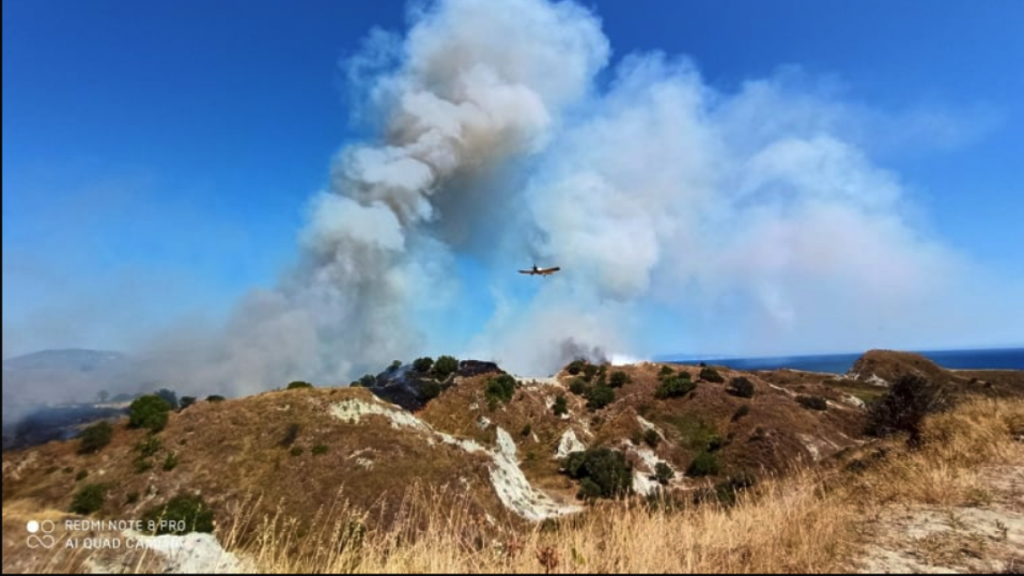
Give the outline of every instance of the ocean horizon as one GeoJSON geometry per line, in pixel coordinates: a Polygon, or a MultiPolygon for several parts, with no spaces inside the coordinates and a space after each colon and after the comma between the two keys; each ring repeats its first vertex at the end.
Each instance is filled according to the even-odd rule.
{"type": "MultiPolygon", "coordinates": [[[[710,365],[724,366],[738,370],[770,370],[787,368],[797,370],[838,374],[845,374],[864,353],[844,353],[838,354],[800,355],[765,357],[740,357],[669,355],[659,357],[658,361],[676,364],[695,365],[703,362],[710,365]]],[[[945,369],[987,369],[1024,370],[1024,348],[924,351],[906,351],[923,355],[945,369]]]]}

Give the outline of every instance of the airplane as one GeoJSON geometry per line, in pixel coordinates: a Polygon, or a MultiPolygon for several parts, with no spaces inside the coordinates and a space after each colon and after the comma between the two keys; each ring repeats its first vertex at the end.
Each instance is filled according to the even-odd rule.
{"type": "Polygon", "coordinates": [[[540,275],[545,276],[550,275],[556,272],[560,271],[561,267],[543,268],[539,268],[534,264],[532,270],[519,270],[519,273],[523,274],[532,275],[540,275]]]}

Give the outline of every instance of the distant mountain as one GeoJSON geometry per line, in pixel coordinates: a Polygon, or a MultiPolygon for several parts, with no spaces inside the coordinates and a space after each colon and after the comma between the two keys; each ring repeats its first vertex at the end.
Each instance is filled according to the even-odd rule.
{"type": "Polygon", "coordinates": [[[3,361],[2,382],[5,423],[12,414],[21,412],[24,407],[41,404],[60,404],[93,401],[100,390],[107,390],[114,393],[132,385],[131,375],[135,367],[131,357],[119,352],[82,349],[42,350],[41,351],[3,361]]]}
{"type": "Polygon", "coordinates": [[[88,372],[124,363],[129,357],[119,352],[82,349],[63,349],[61,350],[45,350],[13,358],[3,361],[3,369],[20,371],[27,370],[62,370],[88,372]]]}

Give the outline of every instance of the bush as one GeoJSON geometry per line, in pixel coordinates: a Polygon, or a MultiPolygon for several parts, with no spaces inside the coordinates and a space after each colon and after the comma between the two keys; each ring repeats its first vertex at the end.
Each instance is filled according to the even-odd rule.
{"type": "Polygon", "coordinates": [[[727,392],[732,395],[737,397],[750,399],[754,397],[755,389],[753,383],[748,379],[744,377],[736,377],[731,380],[728,387],[727,392]]]}
{"type": "Polygon", "coordinates": [[[573,478],[581,481],[580,494],[585,499],[619,497],[630,493],[632,484],[632,472],[623,453],[605,448],[599,448],[570,454],[565,461],[564,467],[568,475],[573,478]]]}
{"type": "Polygon", "coordinates": [[[227,399],[223,396],[219,395],[212,395],[207,397],[207,402],[212,403],[216,403],[223,402],[227,399]]]}
{"type": "Polygon", "coordinates": [[[154,433],[162,431],[167,425],[169,418],[169,413],[172,408],[168,402],[159,396],[155,395],[149,395],[138,398],[130,405],[130,427],[135,428],[147,429],[154,433]]]}
{"type": "Polygon", "coordinates": [[[676,398],[685,396],[696,389],[696,384],[690,381],[674,375],[666,378],[662,381],[655,393],[655,398],[662,399],[676,398]]]}
{"type": "Polygon", "coordinates": [[[90,484],[81,488],[74,496],[71,506],[70,512],[81,515],[89,515],[101,510],[105,504],[107,495],[109,491],[109,486],[102,484],[90,484]]]}
{"type": "Polygon", "coordinates": [[[434,360],[429,357],[423,357],[416,359],[413,363],[413,370],[421,374],[425,374],[429,373],[434,364],[434,360]]]}
{"type": "Polygon", "coordinates": [[[303,381],[293,381],[287,385],[287,390],[312,389],[313,385],[307,382],[303,381]]]}
{"type": "Polygon", "coordinates": [[[189,396],[185,396],[180,399],[179,404],[179,411],[183,411],[195,404],[197,401],[196,397],[189,396]]]}
{"type": "Polygon", "coordinates": [[[494,407],[499,403],[507,403],[511,401],[514,395],[516,384],[515,378],[507,374],[502,375],[489,378],[485,388],[485,396],[491,406],[494,407]]]}
{"type": "Polygon", "coordinates": [[[173,498],[164,506],[152,508],[142,515],[144,524],[153,533],[157,535],[183,535],[194,532],[205,533],[212,533],[214,529],[214,513],[205,503],[201,497],[182,494],[173,498]],[[184,529],[178,529],[183,525],[184,529]]]}
{"type": "Polygon", "coordinates": [[[680,372],[676,375],[680,378],[686,381],[692,381],[692,377],[690,373],[684,370],[680,370],[680,372]]]}
{"type": "Polygon", "coordinates": [[[360,380],[361,386],[367,388],[371,388],[375,386],[377,382],[377,378],[373,375],[368,374],[363,376],[360,380]]]}
{"type": "Polygon", "coordinates": [[[161,389],[154,393],[157,396],[163,399],[169,406],[171,410],[177,410],[179,406],[177,397],[176,393],[170,390],[166,389],[161,389]]]}
{"type": "Polygon", "coordinates": [[[584,366],[583,371],[583,379],[588,383],[592,382],[594,378],[599,373],[599,367],[588,363],[584,366]]]}
{"type": "Polygon", "coordinates": [[[178,463],[178,458],[174,452],[168,453],[163,464],[163,471],[168,472],[173,471],[177,467],[178,463]]]}
{"type": "Polygon", "coordinates": [[[301,430],[301,425],[297,423],[292,423],[287,427],[284,435],[279,443],[279,447],[286,449],[292,447],[298,438],[301,430]]]}
{"type": "Polygon", "coordinates": [[[136,474],[143,474],[152,470],[153,468],[153,463],[148,459],[140,456],[136,458],[133,462],[133,468],[136,474]]]}
{"type": "Polygon", "coordinates": [[[720,467],[717,457],[713,453],[707,452],[702,452],[696,457],[687,470],[687,476],[696,477],[712,476],[718,474],[720,467]]]}
{"type": "Polygon", "coordinates": [[[717,383],[723,383],[725,380],[718,371],[713,368],[706,367],[701,370],[700,375],[700,379],[708,382],[717,383]]]}
{"type": "Polygon", "coordinates": [[[524,437],[528,437],[531,435],[532,431],[532,427],[530,424],[526,424],[521,430],[520,432],[520,436],[524,437]]]}
{"type": "Polygon", "coordinates": [[[326,455],[329,451],[329,447],[325,445],[321,444],[315,446],[312,450],[312,454],[315,456],[321,456],[326,455]]]}
{"type": "Polygon", "coordinates": [[[395,371],[399,370],[402,366],[402,362],[399,360],[395,360],[390,364],[390,369],[391,371],[395,371]]]}
{"type": "Polygon", "coordinates": [[[599,385],[590,389],[587,393],[587,407],[593,410],[599,410],[609,405],[615,401],[615,391],[607,386],[599,385]]]}
{"type": "Polygon", "coordinates": [[[658,462],[655,468],[655,473],[654,477],[660,484],[665,485],[674,478],[675,473],[665,462],[658,462]]]}
{"type": "Polygon", "coordinates": [[[85,479],[89,476],[89,472],[86,470],[80,470],[76,475],[75,480],[76,482],[80,482],[85,479]]]}
{"type": "Polygon", "coordinates": [[[659,377],[663,377],[662,378],[670,376],[674,374],[673,368],[667,365],[663,365],[659,372],[659,377]]]}
{"type": "Polygon", "coordinates": [[[291,456],[294,457],[301,457],[304,453],[304,449],[300,447],[293,447],[290,452],[291,456]]]}
{"type": "Polygon", "coordinates": [[[566,367],[566,371],[571,375],[576,376],[580,374],[584,369],[588,363],[582,359],[577,359],[572,362],[566,367]]]}
{"type": "Polygon", "coordinates": [[[800,395],[796,397],[796,401],[804,407],[808,409],[819,411],[823,411],[827,410],[827,402],[825,398],[814,396],[800,395]]]}
{"type": "Polygon", "coordinates": [[[731,476],[724,481],[716,485],[715,490],[718,501],[723,504],[731,506],[736,503],[736,498],[738,494],[755,486],[757,482],[756,476],[749,472],[741,472],[741,473],[731,476]]]}
{"type": "Polygon", "coordinates": [[[151,435],[146,437],[135,445],[134,450],[138,453],[140,458],[147,458],[156,455],[163,445],[159,437],[153,436],[151,435]]]}
{"type": "Polygon", "coordinates": [[[570,392],[579,396],[584,396],[589,388],[586,382],[581,378],[577,377],[572,380],[569,387],[570,392]]]}
{"type": "Polygon", "coordinates": [[[431,372],[433,376],[439,380],[444,381],[458,370],[459,364],[458,360],[451,356],[440,356],[434,364],[431,372]]]}
{"type": "Polygon", "coordinates": [[[656,448],[659,444],[661,440],[661,436],[656,430],[652,429],[647,429],[643,434],[643,442],[652,448],[656,448]]]}
{"type": "Polygon", "coordinates": [[[615,371],[610,374],[609,381],[609,385],[613,388],[618,388],[628,384],[631,380],[628,374],[623,371],[615,371]]]}
{"type": "Polygon", "coordinates": [[[749,405],[743,404],[735,411],[732,417],[732,421],[735,422],[748,415],[749,415],[750,409],[749,405]]]}
{"type": "Polygon", "coordinates": [[[950,401],[943,389],[926,378],[915,374],[906,374],[893,383],[887,393],[870,405],[868,416],[868,433],[874,436],[881,437],[899,433],[908,433],[911,445],[920,444],[922,422],[927,415],[945,410],[949,405],[950,401]]]}
{"type": "Polygon", "coordinates": [[[78,452],[81,455],[92,454],[98,452],[110,444],[112,440],[114,432],[113,427],[109,423],[104,421],[92,425],[86,428],[80,436],[80,442],[78,452]]]}
{"type": "Polygon", "coordinates": [[[560,394],[556,397],[553,408],[554,415],[558,417],[568,414],[567,401],[566,397],[560,394]]]}
{"type": "Polygon", "coordinates": [[[423,401],[429,401],[435,399],[443,392],[443,388],[441,384],[435,381],[426,381],[420,388],[420,396],[423,401]]]}

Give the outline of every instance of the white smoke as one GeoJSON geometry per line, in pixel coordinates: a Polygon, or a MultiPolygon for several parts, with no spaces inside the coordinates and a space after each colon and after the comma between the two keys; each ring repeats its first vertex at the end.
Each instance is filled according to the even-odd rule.
{"type": "Polygon", "coordinates": [[[349,64],[348,77],[360,99],[356,112],[378,130],[378,138],[342,148],[332,168],[332,186],[315,197],[301,241],[301,263],[275,293],[256,295],[238,311],[221,342],[203,354],[201,380],[247,388],[279,385],[296,376],[337,384],[417,353],[446,328],[418,326],[411,320],[428,307],[458,306],[450,273],[457,254],[470,253],[494,267],[490,287],[499,302],[494,316],[465,352],[501,361],[516,374],[547,374],[575,355],[617,358],[641,356],[685,345],[735,353],[855,349],[881,345],[912,346],[932,330],[983,335],[1005,311],[973,306],[979,302],[1003,301],[959,280],[970,271],[956,253],[919,233],[900,178],[872,162],[857,124],[865,109],[836,101],[832,93],[793,86],[791,69],[774,78],[750,81],[733,94],[712,89],[689,61],[656,53],[625,56],[606,87],[595,81],[611,51],[596,15],[570,0],[444,0],[411,10],[411,26],[404,38],[376,30],[349,64]],[[523,297],[507,278],[531,256],[564,267],[531,297],[523,297]],[[648,320],[673,313],[679,329],[651,336],[648,320]],[[935,320],[935,315],[964,301],[974,313],[935,320]]]}

